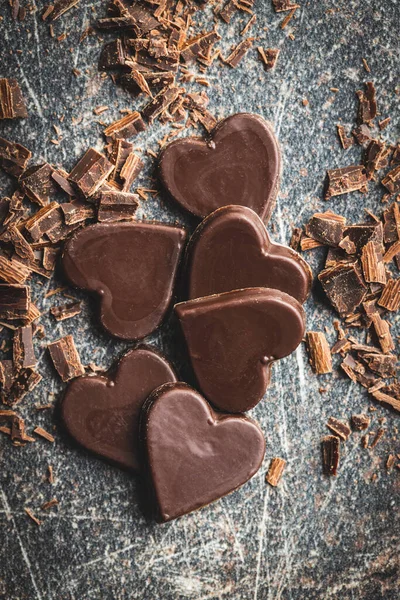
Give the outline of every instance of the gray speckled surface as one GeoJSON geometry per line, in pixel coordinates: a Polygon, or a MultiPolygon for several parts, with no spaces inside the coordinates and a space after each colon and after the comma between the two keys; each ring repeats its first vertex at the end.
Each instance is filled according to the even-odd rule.
{"type": "MultiPolygon", "coordinates": [[[[195,599],[280,600],[389,600],[398,598],[399,572],[399,472],[386,473],[383,465],[389,451],[400,452],[397,434],[398,415],[378,406],[372,417],[375,431],[379,417],[386,417],[386,436],[372,453],[360,448],[360,434],[354,433],[345,448],[338,478],[326,479],[321,473],[319,444],[329,415],[345,419],[372,406],[364,391],[338,373],[317,377],[311,373],[304,347],[274,367],[272,383],[264,400],[251,412],[263,428],[267,441],[266,461],[256,477],[239,491],[205,509],[160,527],[144,519],[138,505],[138,482],[133,477],[76,449],[59,426],[56,411],[37,412],[33,406],[58,399],[62,387],[49,365],[45,347],[36,346],[43,382],[20,407],[29,431],[36,425],[55,430],[56,444],[39,441],[20,449],[12,447],[4,435],[0,441],[0,597],[9,600],[121,600],[136,598],[150,600],[195,599]],[[264,483],[265,472],[272,456],[282,456],[289,462],[281,485],[275,490],[264,483]],[[44,522],[39,529],[25,516],[24,507],[29,505],[44,522]],[[44,514],[38,506],[55,496],[61,506],[44,514]],[[44,480],[48,463],[54,467],[57,482],[52,486],[44,480]],[[323,395],[318,392],[321,385],[328,389],[323,395]]],[[[321,198],[325,170],[359,161],[361,150],[357,146],[344,153],[338,143],[335,126],[340,118],[349,126],[354,120],[356,108],[355,90],[371,77],[377,86],[380,113],[393,118],[383,137],[398,140],[399,88],[399,3],[395,0],[303,2],[291,26],[284,31],[279,28],[284,15],[275,15],[269,1],[256,0],[257,25],[254,30],[263,45],[282,48],[276,70],[265,74],[254,49],[234,72],[228,68],[211,68],[210,110],[220,117],[238,111],[256,111],[273,122],[285,155],[282,188],[270,227],[277,241],[288,242],[293,224],[301,224],[315,211],[329,206],[321,198]],[[360,58],[366,57],[373,73],[366,74],[360,58]],[[286,37],[291,30],[296,40],[286,37]]],[[[110,123],[121,108],[134,108],[143,104],[98,75],[96,65],[101,42],[93,35],[78,44],[81,33],[97,15],[104,14],[104,3],[84,1],[54,24],[57,36],[65,30],[69,37],[61,43],[49,37],[48,26],[33,11],[22,24],[11,21],[9,7],[4,1],[0,8],[0,76],[17,75],[29,104],[29,120],[0,124],[0,135],[26,143],[38,161],[45,159],[70,168],[90,143],[102,147],[101,129],[91,109],[104,103],[111,107],[100,119],[110,123]],[[59,146],[50,145],[54,124],[61,127],[63,138],[59,146]],[[78,78],[72,74],[73,66],[82,72],[78,78]],[[71,119],[83,118],[78,126],[71,119]]],[[[119,343],[99,331],[92,316],[92,304],[87,304],[82,316],[56,325],[46,315],[43,320],[49,341],[72,331],[84,364],[93,361],[106,367],[129,345],[119,343]]],[[[329,207],[356,221],[362,218],[364,206],[380,213],[381,187],[372,184],[368,195],[353,194],[330,201],[329,207]]],[[[333,342],[332,312],[316,290],[307,303],[308,329],[328,327],[328,340],[333,342]]],[[[150,338],[170,356],[184,377],[184,356],[176,341],[171,321],[150,338]]],[[[141,208],[146,217],[192,225],[172,203],[150,200],[141,208]]],[[[157,150],[157,141],[168,129],[158,124],[135,140],[140,147],[157,150]]],[[[227,45],[234,42],[247,17],[239,14],[228,27],[222,23],[227,45]]],[[[323,252],[315,251],[309,257],[315,274],[322,263],[323,252]]],[[[10,179],[0,175],[0,189],[3,195],[13,187],[10,179]]],[[[148,156],[142,183],[146,185],[153,166],[148,156]]],[[[56,297],[40,303],[45,312],[61,297],[56,297]]],[[[40,11],[42,7],[32,0],[31,7],[40,11]]]]}

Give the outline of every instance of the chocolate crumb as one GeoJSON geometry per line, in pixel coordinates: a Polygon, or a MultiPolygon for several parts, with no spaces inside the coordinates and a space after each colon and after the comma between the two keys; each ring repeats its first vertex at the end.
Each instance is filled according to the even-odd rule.
{"type": "Polygon", "coordinates": [[[286,461],[281,458],[276,457],[271,460],[271,462],[266,476],[266,480],[271,486],[276,487],[279,483],[281,479],[286,465],[286,461]]]}
{"type": "Polygon", "coordinates": [[[368,428],[370,424],[371,420],[369,416],[364,414],[354,414],[356,415],[352,415],[351,419],[352,427],[356,430],[360,431],[368,429],[368,428]]]}

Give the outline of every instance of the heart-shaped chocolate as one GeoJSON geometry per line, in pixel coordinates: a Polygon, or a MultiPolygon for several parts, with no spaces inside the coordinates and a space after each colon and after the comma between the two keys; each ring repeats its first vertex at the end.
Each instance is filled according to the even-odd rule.
{"type": "Polygon", "coordinates": [[[200,389],[207,399],[219,409],[230,412],[244,412],[255,406],[263,396],[269,381],[271,364],[276,360],[285,357],[295,350],[303,338],[305,327],[305,316],[301,304],[294,298],[278,290],[262,288],[248,288],[188,301],[176,305],[175,309],[184,333],[192,366],[200,389]]]}
{"type": "Polygon", "coordinates": [[[243,415],[231,415],[216,413],[199,393],[183,383],[165,384],[153,392],[144,405],[141,422],[141,437],[145,445],[148,465],[160,520],[168,521],[202,507],[233,491],[246,482],[257,472],[263,460],[265,449],[265,442],[263,434],[258,424],[243,415]]]}
{"type": "Polygon", "coordinates": [[[102,375],[80,377],[70,383],[63,398],[61,408],[62,417],[67,430],[75,440],[87,449],[125,468],[136,470],[140,468],[138,437],[139,415],[143,404],[152,391],[164,383],[176,381],[175,374],[166,360],[157,353],[147,348],[140,348],[126,353],[113,369],[102,375]]]}
{"type": "Polygon", "coordinates": [[[219,293],[250,287],[264,287],[278,289],[294,297],[301,303],[305,301],[310,291],[312,280],[312,272],[305,260],[296,252],[290,248],[272,242],[263,223],[256,213],[247,207],[237,206],[226,206],[212,213],[196,229],[189,243],[186,258],[186,267],[188,279],[188,297],[192,299],[219,293]]]}
{"type": "Polygon", "coordinates": [[[149,334],[159,326],[171,301],[177,268],[185,239],[184,229],[161,224],[128,222],[111,224],[96,224],[88,227],[73,235],[66,244],[63,255],[63,266],[67,277],[76,286],[96,293],[101,297],[100,317],[102,324],[109,333],[117,337],[127,339],[139,339],[149,334]]]}
{"type": "Polygon", "coordinates": [[[196,137],[189,137],[173,141],[162,151],[159,162],[161,181],[171,196],[183,207],[195,215],[203,218],[218,208],[228,205],[241,205],[251,207],[262,219],[268,219],[271,214],[279,188],[281,164],[281,156],[278,142],[270,124],[257,115],[241,113],[229,117],[218,124],[213,131],[208,142],[196,137]]]}

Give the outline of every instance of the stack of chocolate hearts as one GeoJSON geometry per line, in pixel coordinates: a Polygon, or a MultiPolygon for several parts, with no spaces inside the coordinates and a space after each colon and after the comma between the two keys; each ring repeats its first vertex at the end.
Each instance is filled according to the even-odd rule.
{"type": "Polygon", "coordinates": [[[269,218],[279,187],[281,157],[277,141],[269,125],[256,115],[239,114],[227,118],[217,126],[208,142],[195,138],[177,140],[166,147],[160,158],[160,176],[166,191],[184,208],[203,220],[193,234],[182,257],[186,235],[183,229],[162,224],[130,222],[92,225],[74,234],[64,247],[63,264],[67,277],[75,285],[100,296],[100,319],[106,330],[116,337],[132,340],[143,339],[160,325],[172,301],[180,262],[185,301],[175,304],[174,310],[182,329],[196,381],[196,390],[179,381],[165,358],[148,346],[129,351],[112,370],[103,375],[82,377],[71,382],[62,403],[63,419],[71,435],[86,448],[126,468],[148,473],[160,521],[167,521],[201,507],[229,493],[250,479],[261,466],[266,442],[258,424],[243,414],[262,399],[269,381],[272,363],[294,351],[303,337],[305,326],[303,304],[310,290],[311,272],[306,262],[290,248],[272,243],[263,222],[269,218]]]}

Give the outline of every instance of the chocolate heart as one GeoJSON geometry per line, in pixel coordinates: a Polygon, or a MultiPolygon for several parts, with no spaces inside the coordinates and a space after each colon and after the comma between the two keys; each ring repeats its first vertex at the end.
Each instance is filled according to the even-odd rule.
{"type": "Polygon", "coordinates": [[[211,141],[207,142],[200,138],[190,137],[173,141],[162,152],[160,158],[160,173],[162,182],[171,196],[183,207],[198,217],[204,217],[218,208],[233,204],[251,207],[262,219],[268,219],[272,211],[279,188],[281,157],[279,146],[271,125],[257,115],[243,113],[231,116],[220,122],[212,132],[211,141]]]}
{"type": "Polygon", "coordinates": [[[262,431],[256,423],[243,415],[227,415],[214,412],[202,396],[185,384],[179,383],[167,384],[154,391],[144,405],[140,429],[145,445],[149,469],[160,520],[165,521],[173,519],[202,507],[233,491],[246,482],[256,473],[261,465],[265,450],[265,441],[262,431]]]}
{"type": "Polygon", "coordinates": [[[108,332],[117,337],[127,339],[139,339],[149,334],[159,326],[171,301],[176,273],[185,238],[184,229],[160,224],[136,223],[116,223],[114,224],[96,224],[83,229],[70,238],[65,247],[63,257],[63,266],[67,277],[75,286],[97,293],[101,298],[100,320],[108,332]]]}
{"type": "Polygon", "coordinates": [[[291,248],[271,242],[265,226],[255,212],[246,207],[236,206],[228,206],[219,209],[207,217],[196,229],[189,243],[187,253],[188,295],[191,299],[234,290],[251,287],[264,287],[278,289],[292,296],[302,304],[309,294],[312,281],[311,269],[302,257],[291,248]]]}
{"type": "Polygon", "coordinates": [[[68,431],[75,440],[87,449],[125,468],[136,470],[140,468],[138,441],[139,416],[143,403],[152,391],[164,383],[177,381],[175,375],[171,367],[163,357],[150,349],[140,348],[126,353],[115,367],[105,374],[77,378],[69,384],[61,405],[62,418],[68,431]]]}
{"type": "Polygon", "coordinates": [[[305,327],[305,316],[301,305],[295,298],[277,290],[262,288],[249,288],[242,290],[238,290],[177,304],[175,310],[182,326],[194,372],[200,389],[207,399],[219,409],[231,412],[244,412],[256,405],[264,395],[270,376],[270,368],[273,361],[285,357],[295,350],[303,338],[305,327]]]}

